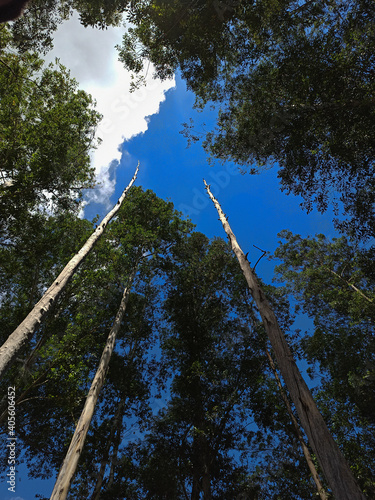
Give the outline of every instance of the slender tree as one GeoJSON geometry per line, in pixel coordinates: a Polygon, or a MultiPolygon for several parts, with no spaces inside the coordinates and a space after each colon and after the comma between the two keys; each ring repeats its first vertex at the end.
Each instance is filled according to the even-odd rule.
{"type": "Polygon", "coordinates": [[[327,422],[331,422],[331,431],[351,465],[365,494],[372,498],[375,494],[375,463],[373,450],[375,446],[375,321],[374,291],[375,287],[374,258],[374,248],[369,247],[361,248],[342,237],[331,241],[321,234],[305,238],[284,230],[278,235],[282,240],[274,255],[281,263],[275,267],[275,280],[283,283],[282,288],[292,294],[298,306],[312,321],[311,331],[300,339],[299,348],[310,365],[308,371],[311,377],[319,372],[319,383],[314,396],[327,422]]]}
{"type": "Polygon", "coordinates": [[[129,277],[127,286],[125,287],[119,308],[115,319],[109,334],[99,365],[90,389],[80,418],[64,461],[62,465],[51,496],[51,500],[64,500],[68,493],[71,482],[75,473],[78,462],[85,440],[100,392],[104,384],[106,375],[118,332],[120,328],[122,320],[124,316],[132,284],[138,268],[139,258],[135,264],[129,277]]]}
{"type": "Polygon", "coordinates": [[[292,353],[280,328],[276,317],[245,255],[239,245],[225,215],[216,199],[211,192],[208,184],[204,181],[208,195],[213,202],[233,250],[238,260],[258,309],[275,354],[281,372],[311,446],[321,466],[326,479],[336,498],[343,500],[364,500],[365,497],[359,488],[345,459],[335,442],[326,424],[317,407],[309,389],[306,384],[296,364],[292,353]]]}
{"type": "MultiPolygon", "coordinates": [[[[130,275],[114,322],[109,335],[94,379],[67,454],[57,479],[51,498],[65,499],[72,481],[95,408],[104,380],[114,348],[116,338],[120,329],[129,295],[130,287],[139,266],[142,260],[141,275],[151,280],[152,272],[158,261],[164,258],[170,246],[174,244],[184,232],[189,230],[190,223],[181,220],[178,213],[173,209],[173,205],[157,198],[151,191],[143,192],[142,188],[133,188],[114,222],[109,229],[107,235],[107,242],[114,252],[115,268],[109,271],[110,274],[119,270],[118,266],[125,265],[125,269],[131,268],[130,275]]],[[[119,429],[116,434],[116,438],[112,451],[113,457],[117,455],[117,448],[120,442],[122,422],[122,417],[118,424],[119,429]]],[[[135,344],[130,350],[128,362],[137,348],[135,344]]],[[[102,263],[103,269],[112,268],[112,264],[102,263]]],[[[113,475],[113,467],[111,466],[109,484],[113,475]]]]}
{"type": "Polygon", "coordinates": [[[129,184],[125,189],[115,206],[106,216],[76,255],[71,259],[56,279],[43,296],[24,320],[9,337],[5,343],[0,347],[0,379],[17,355],[17,354],[32,336],[37,326],[39,326],[42,320],[45,315],[56,301],[86,256],[89,254],[97,240],[99,239],[109,222],[118,211],[130,188],[133,184],[137,176],[139,168],[138,164],[134,175],[129,184]]]}
{"type": "Polygon", "coordinates": [[[266,348],[266,354],[272,371],[279,389],[286,408],[291,419],[296,433],[302,447],[303,453],[312,476],[317,488],[318,493],[321,499],[322,500],[328,500],[328,496],[322,484],[308,448],[303,437],[301,430],[297,421],[294,415],[291,407],[286,393],[283,388],[274,363],[271,355],[266,348]]]}
{"type": "Polygon", "coordinates": [[[104,455],[102,460],[100,466],[96,479],[95,487],[91,496],[89,500],[99,500],[104,478],[105,471],[107,466],[110,459],[110,449],[115,438],[115,435],[119,433],[118,431],[121,426],[123,413],[125,405],[126,399],[124,395],[118,405],[113,420],[110,433],[104,455]]]}

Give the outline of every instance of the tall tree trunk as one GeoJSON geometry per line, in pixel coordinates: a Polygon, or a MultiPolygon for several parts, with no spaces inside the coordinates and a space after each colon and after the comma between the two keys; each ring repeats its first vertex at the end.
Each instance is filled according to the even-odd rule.
{"type": "Polygon", "coordinates": [[[202,480],[203,500],[212,500],[211,482],[211,478],[209,466],[209,462],[207,454],[207,442],[205,442],[204,445],[204,452],[203,461],[202,480]]]}
{"type": "Polygon", "coordinates": [[[109,462],[109,457],[110,449],[113,443],[114,438],[119,426],[120,422],[122,423],[123,411],[125,405],[126,397],[127,396],[123,395],[120,401],[116,410],[107,444],[97,477],[96,485],[92,494],[90,500],[99,500],[105,472],[105,470],[109,462]]]}
{"type": "Polygon", "coordinates": [[[54,282],[24,320],[8,338],[4,344],[0,347],[0,379],[8,369],[18,353],[32,336],[45,315],[56,301],[79,266],[92,249],[97,240],[99,239],[108,223],[118,211],[128,191],[134,182],[137,176],[139,168],[138,164],[134,175],[129,184],[124,191],[115,206],[106,216],[76,255],[72,258],[54,282]]]}
{"type": "Polygon", "coordinates": [[[112,487],[114,482],[114,470],[116,463],[117,465],[118,453],[119,447],[121,443],[121,433],[122,427],[118,421],[118,425],[116,431],[114,444],[111,455],[110,460],[111,465],[110,466],[110,470],[108,478],[108,482],[107,486],[109,491],[112,487]]]}
{"type": "Polygon", "coordinates": [[[365,497],[361,491],[344,457],[332,437],[298,368],[295,362],[291,351],[279,326],[275,315],[249,264],[247,259],[240,247],[218,202],[212,194],[209,185],[204,181],[207,191],[217,210],[227,236],[248,284],[249,289],[258,309],[275,354],[281,373],[311,446],[319,462],[326,479],[334,495],[337,500],[365,500],[365,497]]]}
{"type": "Polygon", "coordinates": [[[305,442],[299,425],[294,415],[287,396],[283,388],[274,363],[272,358],[268,350],[266,348],[266,353],[268,360],[281,394],[283,400],[293,424],[295,430],[298,438],[301,444],[305,458],[314,481],[319,495],[322,500],[328,500],[328,496],[320,480],[319,476],[312,459],[311,455],[307,446],[305,442]]]}
{"type": "Polygon", "coordinates": [[[199,464],[193,463],[193,473],[192,488],[190,500],[199,500],[201,488],[200,487],[200,469],[198,465],[199,464]]]}
{"type": "Polygon", "coordinates": [[[133,280],[137,271],[139,260],[137,260],[128,281],[128,284],[124,290],[121,302],[115,319],[107,339],[105,347],[103,351],[99,365],[91,386],[82,412],[76,428],[69,448],[56,481],[50,500],[65,500],[72,480],[75,473],[78,462],[95,408],[102,387],[103,387],[110,360],[114,347],[117,334],[120,328],[121,324],[126,308],[133,280]]]}
{"type": "MultiPolygon", "coordinates": [[[[126,396],[124,394],[120,401],[114,417],[113,423],[105,452],[97,477],[97,481],[90,500],[99,500],[105,472],[107,465],[110,464],[109,476],[106,487],[109,491],[111,487],[114,479],[114,466],[117,459],[118,451],[121,441],[122,418],[126,400],[126,396]],[[110,449],[113,444],[112,452],[110,455],[110,449]]],[[[127,363],[128,365],[133,362],[138,343],[137,337],[134,342],[131,342],[127,358],[127,363]]],[[[143,308],[143,314],[146,307],[146,302],[143,308]]],[[[142,317],[141,313],[140,317],[142,317]]]]}

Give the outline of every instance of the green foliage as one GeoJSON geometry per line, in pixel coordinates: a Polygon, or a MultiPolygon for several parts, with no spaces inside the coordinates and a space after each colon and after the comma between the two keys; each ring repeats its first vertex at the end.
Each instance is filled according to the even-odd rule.
{"type": "Polygon", "coordinates": [[[314,238],[303,239],[299,236],[285,231],[279,235],[287,240],[275,251],[275,256],[283,261],[276,269],[279,280],[285,282],[285,286],[295,297],[307,314],[314,320],[314,334],[304,339],[304,349],[310,361],[318,361],[321,369],[328,372],[332,378],[331,383],[342,396],[351,398],[373,422],[374,408],[372,381],[375,366],[373,338],[375,309],[374,298],[373,249],[361,249],[351,246],[345,238],[334,239],[331,243],[322,234],[314,238]]]}
{"type": "Polygon", "coordinates": [[[120,25],[122,18],[122,14],[129,3],[129,0],[69,0],[61,3],[67,4],[72,8],[78,11],[80,15],[80,21],[85,27],[90,26],[97,27],[101,29],[105,29],[109,26],[116,26],[120,25]]]}
{"type": "MultiPolygon", "coordinates": [[[[234,160],[252,173],[277,163],[282,189],[302,196],[308,210],[315,202],[321,211],[339,199],[348,218],[337,225],[357,239],[373,236],[374,220],[374,50],[374,3],[367,0],[332,0],[300,2],[283,0],[213,2],[98,0],[63,0],[56,2],[33,0],[26,15],[8,27],[0,27],[0,195],[0,329],[5,339],[91,232],[92,224],[75,218],[83,189],[94,185],[88,154],[95,145],[94,132],[99,120],[92,98],[83,92],[60,63],[42,70],[42,60],[30,50],[48,51],[56,26],[76,8],[84,26],[118,25],[123,12],[131,23],[119,53],[126,67],[141,75],[145,62],[153,61],[158,77],[169,78],[178,68],[197,97],[197,107],[214,102],[219,108],[217,127],[207,135],[204,145],[213,156],[223,161],[234,160]]],[[[142,257],[126,315],[71,493],[71,498],[89,498],[95,486],[100,465],[105,471],[101,498],[158,499],[214,498],[283,499],[306,499],[314,496],[311,480],[276,385],[266,367],[264,331],[232,252],[222,240],[210,241],[199,232],[187,237],[193,225],[150,191],[132,187],[119,213],[38,332],[2,384],[17,385],[18,430],[33,477],[48,477],[59,467],[77,420],[130,271],[142,257]],[[155,393],[166,396],[165,409],[151,416],[150,402],[155,393]],[[141,426],[136,439],[131,439],[135,425],[141,426]]],[[[271,302],[296,352],[320,370],[323,378],[315,390],[317,402],[365,493],[373,497],[375,488],[374,439],[374,248],[360,249],[342,238],[329,242],[323,235],[305,239],[284,231],[285,242],[275,253],[283,262],[277,269],[284,288],[265,287],[271,302]],[[300,340],[292,330],[286,291],[314,321],[314,333],[300,340]]]]}
{"type": "Polygon", "coordinates": [[[70,214],[65,213],[57,216],[48,216],[41,214],[35,214],[26,219],[22,226],[15,222],[9,229],[9,233],[1,240],[0,255],[0,291],[1,299],[0,320],[1,342],[5,340],[25,317],[33,306],[42,296],[44,292],[74,254],[81,246],[93,230],[93,226],[86,220],[81,220],[70,214]]]}
{"type": "Polygon", "coordinates": [[[286,289],[294,295],[298,303],[314,322],[313,335],[306,335],[302,340],[301,345],[306,359],[318,368],[322,375],[321,383],[316,392],[316,399],[334,435],[344,451],[355,472],[362,487],[370,496],[374,494],[375,479],[375,464],[373,459],[375,398],[374,316],[375,312],[374,295],[373,248],[362,249],[351,245],[344,237],[330,241],[322,235],[303,239],[298,235],[285,231],[278,235],[287,240],[280,245],[274,255],[283,261],[277,268],[278,280],[284,282],[286,289]]]}
{"type": "MultiPolygon", "coordinates": [[[[171,247],[191,230],[192,224],[182,220],[171,203],[165,202],[150,191],[134,188],[130,191],[122,209],[71,281],[68,288],[40,328],[36,337],[26,351],[22,353],[2,384],[14,384],[17,388],[17,415],[24,456],[33,477],[49,477],[60,465],[83,406],[88,388],[95,372],[110,328],[115,317],[128,276],[138,259],[143,256],[143,261],[129,300],[126,317],[122,324],[104,388],[95,416],[72,494],[72,498],[83,497],[94,487],[96,478],[86,474],[93,462],[116,461],[116,449],[126,428],[126,422],[137,420],[144,421],[149,411],[148,404],[150,379],[155,376],[154,365],[145,363],[154,342],[153,319],[156,308],[158,269],[164,265],[171,247]],[[108,452],[106,434],[120,403],[123,407],[108,452]]],[[[93,229],[92,225],[67,213],[43,219],[41,213],[29,221],[33,225],[20,237],[15,236],[14,243],[3,248],[1,255],[4,265],[1,277],[2,305],[0,312],[1,323],[7,326],[4,335],[33,304],[59,269],[78,249],[93,229]],[[29,244],[35,241],[35,247],[29,244]]]]}
{"type": "Polygon", "coordinates": [[[11,34],[11,41],[12,47],[22,54],[26,52],[36,52],[45,54],[53,48],[53,35],[61,22],[69,17],[70,9],[69,2],[56,2],[53,0],[34,0],[27,5],[23,15],[7,26],[11,34]]]}
{"type": "Polygon", "coordinates": [[[368,0],[356,0],[348,4],[342,0],[309,1],[302,4],[294,0],[250,2],[231,1],[227,2],[146,0],[141,2],[90,0],[62,0],[58,3],[46,3],[35,0],[26,16],[13,25],[13,44],[22,50],[32,47],[33,40],[42,47],[50,43],[51,33],[62,19],[69,17],[71,10],[76,9],[83,25],[102,27],[119,24],[122,14],[126,17],[129,27],[119,48],[120,58],[127,68],[139,76],[138,84],[144,80],[142,73],[146,63],[153,62],[157,77],[169,78],[179,69],[190,88],[196,93],[198,107],[214,101],[219,109],[217,127],[207,135],[204,145],[213,156],[223,161],[235,161],[253,174],[269,165],[278,165],[282,190],[303,196],[305,209],[310,210],[314,204],[323,212],[332,203],[345,213],[347,220],[336,219],[337,227],[360,238],[368,238],[374,235],[374,84],[372,76],[374,61],[374,3],[368,0]]]}
{"type": "Polygon", "coordinates": [[[197,97],[197,106],[215,102],[219,108],[217,127],[207,135],[204,145],[213,156],[224,161],[235,161],[253,174],[269,165],[278,165],[282,190],[302,196],[308,211],[314,202],[322,212],[334,201],[338,209],[342,207],[348,219],[337,223],[342,230],[355,232],[360,239],[374,236],[374,104],[374,81],[371,76],[374,64],[374,3],[366,0],[358,0],[348,3],[341,0],[311,1],[301,4],[295,1],[225,2],[168,2],[161,0],[138,3],[130,7],[129,18],[135,25],[125,35],[120,57],[128,69],[140,73],[147,59],[154,63],[157,77],[168,78],[178,69],[197,97]]]}
{"type": "Polygon", "coordinates": [[[53,48],[53,37],[54,33],[60,24],[70,18],[74,11],[79,12],[80,21],[85,27],[90,26],[105,29],[109,26],[118,26],[121,22],[121,16],[128,3],[128,0],[61,0],[57,1],[51,0],[34,0],[28,4],[23,16],[8,25],[12,36],[12,46],[21,54],[31,50],[40,53],[46,53],[53,48]]]}
{"type": "Polygon", "coordinates": [[[285,280],[289,289],[294,293],[297,298],[304,301],[304,310],[312,314],[320,309],[323,316],[327,311],[327,306],[330,310],[349,315],[355,321],[360,321],[364,319],[374,321],[375,317],[374,294],[374,283],[375,277],[372,265],[375,249],[371,247],[364,249],[352,244],[345,237],[335,238],[330,242],[324,235],[319,234],[314,238],[303,238],[288,231],[283,231],[278,236],[286,240],[275,252],[275,257],[283,261],[275,270],[280,276],[280,280],[285,280]]]}
{"type": "MultiPolygon", "coordinates": [[[[1,386],[4,392],[9,385],[16,385],[17,417],[19,428],[19,436],[32,471],[35,467],[41,477],[47,477],[53,470],[51,463],[57,468],[61,455],[55,455],[53,451],[64,445],[66,437],[65,430],[71,425],[72,419],[77,417],[77,406],[81,404],[86,391],[89,372],[83,356],[88,347],[87,336],[81,339],[69,324],[78,304],[73,299],[71,307],[66,306],[69,293],[75,294],[72,286],[55,306],[46,320],[38,329],[36,336],[24,352],[19,355],[10,371],[2,381],[1,386]],[[55,433],[57,427],[65,432],[55,433]],[[40,458],[41,451],[45,455],[40,458]]],[[[0,255],[0,276],[1,298],[0,319],[2,338],[2,343],[39,299],[52,281],[93,230],[92,226],[88,221],[79,219],[69,214],[45,217],[39,214],[28,220],[28,224],[24,226],[22,234],[11,235],[12,243],[1,248],[0,255]]],[[[6,415],[3,399],[0,409],[2,426],[6,415]]]]}
{"type": "MultiPolygon", "coordinates": [[[[285,414],[277,389],[265,372],[264,337],[259,326],[256,314],[245,300],[246,284],[228,245],[221,238],[210,241],[202,233],[194,233],[173,247],[163,289],[164,303],[160,320],[162,361],[159,379],[166,398],[165,406],[149,422],[146,434],[125,447],[113,488],[103,493],[109,497],[182,499],[212,498],[266,498],[266,479],[258,472],[255,464],[264,464],[265,457],[273,447],[271,434],[265,438],[263,433],[284,433],[288,418],[285,414]],[[254,420],[263,432],[253,432],[254,420]],[[255,474],[249,473],[248,456],[252,457],[250,468],[255,474]],[[271,447],[267,451],[266,440],[271,447]]],[[[306,474],[306,491],[312,491],[306,474]]]]}
{"type": "MultiPolygon", "coordinates": [[[[312,498],[314,488],[292,427],[264,354],[267,342],[244,279],[228,245],[220,239],[209,241],[202,233],[189,234],[193,224],[181,220],[172,203],[160,200],[153,192],[133,187],[119,212],[71,282],[70,286],[44,323],[29,350],[17,362],[3,383],[18,385],[18,412],[24,456],[34,477],[48,477],[60,466],[117,309],[127,277],[139,256],[143,256],[104,387],[70,495],[74,498],[88,498],[94,489],[99,467],[104,466],[103,498],[186,498],[187,491],[196,499],[205,491],[214,498],[291,498],[296,500],[312,498]],[[163,409],[152,416],[149,406],[156,392],[166,399],[163,409]]],[[[373,486],[372,458],[373,426],[372,374],[366,363],[371,360],[371,338],[360,331],[364,323],[371,325],[373,297],[371,251],[354,248],[343,238],[330,242],[323,237],[305,240],[286,232],[287,243],[276,252],[284,261],[279,270],[287,290],[266,287],[267,294],[292,342],[296,342],[285,292],[293,292],[316,322],[315,336],[304,340],[301,346],[310,361],[318,360],[325,377],[316,394],[320,408],[365,491],[371,494],[373,486]]],[[[56,265],[75,252],[93,228],[89,223],[64,214],[46,218],[36,239],[35,227],[45,220],[40,214],[30,221],[29,235],[35,234],[38,253],[25,244],[28,233],[2,249],[4,272],[2,276],[2,322],[16,322],[17,310],[29,308],[31,289],[41,293],[56,265]],[[31,277],[28,271],[31,266],[39,271],[31,277]]]]}
{"type": "MultiPolygon", "coordinates": [[[[42,61],[34,54],[26,53],[21,56],[5,49],[0,57],[0,152],[1,172],[0,225],[3,238],[7,235],[10,226],[16,224],[22,227],[30,214],[36,211],[45,211],[78,210],[78,203],[82,195],[82,190],[94,185],[94,173],[90,163],[89,152],[95,145],[94,135],[100,116],[94,109],[94,102],[90,96],[78,88],[77,82],[71,78],[68,71],[59,62],[42,70],[42,61]]],[[[1,30],[1,45],[6,47],[8,33],[3,26],[1,30]]]]}
{"type": "Polygon", "coordinates": [[[332,203],[346,214],[347,220],[336,219],[337,227],[360,238],[374,236],[374,84],[372,74],[374,63],[374,3],[368,0],[356,0],[348,4],[342,0],[309,1],[302,4],[294,0],[263,0],[255,3],[235,1],[224,2],[199,0],[194,2],[157,0],[137,2],[125,0],[61,0],[58,4],[34,0],[26,16],[14,23],[12,43],[23,51],[34,46],[45,48],[50,44],[52,32],[61,20],[68,17],[74,8],[78,11],[83,25],[103,28],[119,24],[122,14],[126,17],[129,27],[119,48],[120,58],[127,68],[138,75],[138,84],[144,80],[142,73],[149,61],[153,62],[157,77],[169,78],[179,69],[190,88],[196,93],[198,107],[214,101],[219,109],[217,127],[207,135],[204,145],[213,156],[223,161],[235,161],[253,174],[269,165],[278,165],[282,190],[303,196],[305,209],[310,210],[314,204],[323,212],[332,203]]]}

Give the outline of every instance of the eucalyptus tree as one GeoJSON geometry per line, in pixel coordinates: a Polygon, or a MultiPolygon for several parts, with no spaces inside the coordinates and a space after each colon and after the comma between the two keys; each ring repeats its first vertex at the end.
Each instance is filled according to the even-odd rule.
{"type": "MultiPolygon", "coordinates": [[[[78,409],[86,393],[89,374],[98,355],[103,334],[99,325],[104,328],[107,324],[104,314],[91,314],[96,308],[101,307],[103,312],[113,311],[113,290],[105,290],[91,299],[81,289],[74,277],[61,296],[59,302],[54,305],[47,316],[23,351],[19,352],[15,362],[2,379],[2,387],[15,384],[18,427],[17,431],[20,447],[26,455],[32,474],[39,474],[45,477],[52,474],[54,460],[59,460],[59,448],[64,446],[66,435],[63,429],[69,429],[76,417],[78,409]],[[58,427],[61,432],[55,432],[58,427]]],[[[48,232],[44,239],[51,237],[51,247],[45,243],[47,256],[42,253],[43,246],[34,249],[39,251],[39,279],[37,288],[38,296],[42,295],[48,283],[51,261],[63,267],[66,256],[70,257],[73,246],[80,245],[84,237],[91,233],[93,227],[85,221],[80,221],[74,240],[68,237],[70,228],[72,237],[75,226],[71,220],[68,227],[64,230],[58,225],[60,231],[56,231],[55,236],[65,236],[68,249],[63,257],[63,262],[56,259],[57,249],[61,251],[62,241],[55,241],[48,232]],[[47,275],[47,280],[42,279],[47,275]]],[[[28,292],[24,279],[11,291],[13,304],[22,299],[24,294],[28,292]]],[[[27,267],[28,261],[34,262],[35,256],[30,248],[31,259],[26,253],[19,253],[18,257],[27,267]]],[[[88,266],[93,265],[95,261],[94,257],[86,262],[88,266]]],[[[98,277],[92,285],[98,287],[100,282],[98,277]]],[[[85,274],[87,288],[91,284],[85,274]]],[[[9,315],[9,310],[6,306],[4,313],[9,315]]],[[[30,268],[22,272],[30,273],[30,268]]],[[[16,279],[21,274],[17,272],[16,279]]]]}
{"type": "MultiPolygon", "coordinates": [[[[81,275],[74,278],[66,295],[62,297],[61,306],[65,308],[53,322],[49,317],[43,327],[49,339],[34,353],[35,361],[27,367],[27,373],[22,377],[13,374],[12,382],[16,385],[18,429],[17,434],[21,459],[26,461],[32,478],[49,478],[59,470],[81,412],[104,346],[121,298],[122,277],[113,278],[114,269],[94,268],[98,261],[98,254],[95,259],[89,260],[81,275]]],[[[122,324],[116,348],[94,417],[87,441],[87,452],[91,459],[86,465],[85,460],[78,472],[78,482],[89,483],[87,499],[97,481],[99,469],[95,470],[94,465],[106,462],[106,476],[110,475],[110,469],[116,462],[113,448],[127,426],[122,421],[138,419],[142,421],[147,413],[147,403],[149,371],[145,367],[144,356],[152,339],[151,322],[152,300],[147,308],[144,303],[150,299],[149,294],[142,295],[142,288],[138,283],[129,300],[129,306],[133,311],[122,324]],[[112,438],[108,435],[113,426],[112,438]]],[[[99,247],[107,256],[112,257],[107,244],[99,247]]],[[[70,498],[78,498],[74,489],[70,498]]]]}
{"type": "Polygon", "coordinates": [[[311,446],[318,460],[327,481],[335,496],[344,499],[365,498],[359,487],[349,466],[344,456],[334,440],[324,420],[300,371],[295,362],[292,352],[280,327],[273,309],[270,305],[262,288],[256,277],[255,273],[239,245],[224,213],[219,203],[210,190],[210,186],[204,181],[207,192],[217,211],[232,248],[238,260],[241,269],[246,279],[250,292],[256,304],[264,326],[272,346],[283,377],[311,446]]]}
{"type": "Polygon", "coordinates": [[[92,223],[84,219],[79,219],[74,215],[67,213],[55,215],[48,215],[36,213],[24,222],[21,235],[18,227],[12,226],[9,235],[9,240],[0,245],[0,292],[1,296],[0,317],[0,342],[3,343],[28,313],[33,306],[42,296],[45,290],[64,265],[71,257],[75,250],[81,247],[94,228],[92,223]]]}
{"type": "Polygon", "coordinates": [[[73,256],[60,273],[26,317],[12,333],[0,348],[0,375],[4,374],[14,360],[17,354],[32,336],[46,314],[57,300],[66,287],[69,281],[85,258],[90,252],[103,233],[107,225],[120,208],[122,203],[135,180],[138,172],[139,164],[134,175],[129,184],[125,189],[116,204],[112,209],[104,218],[78,252],[73,256]]]}
{"type": "MultiPolygon", "coordinates": [[[[128,282],[124,290],[117,313],[111,328],[96,372],[91,384],[80,418],[78,422],[65,458],[61,467],[53,490],[51,495],[51,499],[60,499],[65,500],[69,490],[71,482],[76,471],[77,466],[86,438],[89,428],[101,390],[104,384],[110,361],[115,345],[116,340],[126,309],[130,294],[130,290],[133,284],[139,262],[139,258],[134,264],[132,269],[128,278],[128,282]]],[[[121,402],[120,408],[124,403],[121,402]]]]}
{"type": "MultiPolygon", "coordinates": [[[[221,239],[210,240],[201,233],[194,233],[173,250],[173,259],[166,263],[166,281],[163,291],[165,299],[161,321],[161,337],[162,359],[160,379],[162,392],[166,400],[163,407],[151,420],[143,435],[126,446],[117,468],[116,481],[111,490],[107,490],[107,497],[185,499],[261,498],[261,477],[254,479],[257,466],[264,465],[256,454],[260,445],[265,446],[264,431],[271,426],[274,432],[274,399],[269,397],[269,379],[264,346],[266,341],[260,324],[243,299],[247,286],[228,245],[221,239]]],[[[281,299],[278,306],[288,325],[290,320],[281,299]]],[[[307,473],[308,491],[312,492],[307,473]]]]}
{"type": "Polygon", "coordinates": [[[375,481],[375,466],[372,450],[374,446],[375,432],[374,413],[375,409],[374,388],[375,379],[374,336],[374,294],[373,247],[361,248],[352,244],[345,238],[329,240],[323,235],[305,238],[284,230],[279,236],[283,239],[274,255],[282,261],[276,268],[277,280],[283,282],[285,289],[295,297],[299,306],[313,321],[313,332],[305,335],[301,342],[304,355],[311,364],[310,370],[313,377],[317,370],[321,377],[316,396],[319,405],[330,424],[332,431],[356,470],[359,482],[370,497],[374,495],[375,481]]]}
{"type": "MultiPolygon", "coordinates": [[[[24,228],[23,238],[14,238],[12,244],[0,249],[0,287],[1,293],[0,320],[1,340],[5,341],[12,331],[27,313],[35,300],[41,297],[56,273],[71,256],[73,250],[81,245],[93,229],[92,224],[69,214],[48,217],[36,216],[24,228]]],[[[67,359],[50,362],[49,357],[44,351],[48,349],[48,339],[52,338],[57,339],[67,326],[69,314],[73,314],[72,308],[68,313],[65,298],[63,294],[61,303],[51,309],[48,320],[37,329],[36,334],[24,351],[18,354],[14,364],[4,377],[1,383],[2,392],[6,395],[6,386],[16,386],[16,404],[21,406],[28,414],[29,401],[38,401],[37,412],[46,411],[45,416],[49,413],[44,404],[48,393],[40,394],[37,387],[45,385],[47,380],[52,380],[47,399],[53,398],[57,401],[69,374],[69,364],[67,359]],[[66,367],[66,371],[58,388],[54,377],[57,363],[66,367]],[[43,352],[47,359],[41,363],[40,358],[43,352]]],[[[67,357],[69,352],[73,361],[74,355],[71,350],[76,342],[68,332],[65,346],[67,357]]],[[[6,401],[3,397],[0,404],[0,420],[2,424],[7,421],[6,401]]],[[[18,412],[17,416],[19,423],[24,422],[20,431],[20,439],[24,439],[23,429],[27,436],[28,424],[21,418],[22,412],[18,412]]],[[[67,404],[71,405],[75,398],[73,393],[72,398],[67,404]]],[[[74,377],[74,369],[69,376],[74,377]]],[[[41,428],[45,427],[47,423],[42,423],[41,428]]],[[[29,435],[31,441],[33,432],[29,435]]]]}
{"type": "MultiPolygon", "coordinates": [[[[167,258],[169,248],[192,228],[191,223],[181,220],[173,205],[157,198],[151,191],[143,192],[141,188],[133,188],[129,193],[129,197],[106,234],[98,243],[69,283],[53,314],[49,315],[42,327],[43,340],[39,346],[39,338],[35,340],[35,352],[27,353],[24,363],[28,365],[27,378],[17,378],[17,399],[19,424],[22,428],[19,434],[27,461],[34,477],[50,475],[60,466],[66,446],[80,414],[88,389],[90,380],[94,375],[107,336],[114,319],[128,275],[140,250],[144,259],[139,267],[134,289],[129,298],[128,313],[121,324],[108,375],[108,385],[104,386],[93,420],[93,429],[88,438],[89,450],[93,450],[98,464],[98,475],[102,464],[105,469],[102,480],[107,483],[117,462],[116,451],[124,431],[123,420],[134,418],[143,418],[147,412],[146,402],[148,391],[148,380],[153,374],[152,366],[146,367],[145,360],[152,337],[151,323],[155,304],[152,279],[161,261],[167,258]],[[108,450],[101,444],[102,434],[112,425],[116,426],[113,432],[113,442],[108,450]],[[32,363],[27,360],[33,355],[32,363]]],[[[78,468],[78,483],[86,484],[85,461],[82,469],[78,468]]],[[[98,476],[92,477],[87,486],[91,496],[98,482],[98,476]]],[[[17,371],[12,369],[9,374],[10,379],[17,377],[17,371]]],[[[74,497],[77,485],[73,485],[73,493],[74,497]]]]}
{"type": "Polygon", "coordinates": [[[294,414],[286,392],[283,387],[280,379],[275,365],[271,355],[267,349],[266,354],[272,371],[279,389],[282,398],[289,416],[291,420],[296,434],[300,443],[307,464],[311,473],[311,475],[314,481],[319,495],[322,500],[328,500],[328,496],[322,483],[310,452],[304,438],[302,431],[298,422],[294,414]]]}
{"type": "Polygon", "coordinates": [[[135,188],[131,192],[129,197],[118,214],[117,219],[110,229],[108,237],[117,250],[126,253],[125,257],[130,263],[127,273],[128,277],[116,316],[110,331],[95,375],[88,393],[87,398],[66,456],[62,465],[50,499],[65,499],[75,472],[100,392],[104,384],[110,361],[115,345],[116,337],[119,333],[135,277],[139,270],[142,260],[148,256],[153,258],[152,266],[154,266],[159,253],[164,259],[168,247],[177,243],[182,234],[188,230],[189,224],[181,220],[173,208],[173,204],[164,202],[156,197],[151,191],[144,192],[139,188],[135,188]]]}
{"type": "MultiPolygon", "coordinates": [[[[0,212],[1,244],[5,248],[16,243],[24,237],[24,227],[37,229],[36,221],[49,213],[78,213],[83,189],[94,186],[94,171],[90,164],[90,152],[95,145],[95,130],[101,116],[94,110],[94,102],[90,96],[78,88],[77,83],[62,65],[42,69],[43,62],[36,54],[27,52],[19,56],[10,49],[10,34],[6,27],[1,27],[0,42],[3,48],[0,67],[0,93],[2,106],[0,112],[0,135],[1,183],[0,212]]],[[[27,317],[0,349],[0,371],[2,375],[18,352],[30,337],[65,286],[67,281],[99,236],[111,215],[97,229],[89,242],[82,249],[80,254],[74,258],[35,308],[30,308],[27,317]]]]}

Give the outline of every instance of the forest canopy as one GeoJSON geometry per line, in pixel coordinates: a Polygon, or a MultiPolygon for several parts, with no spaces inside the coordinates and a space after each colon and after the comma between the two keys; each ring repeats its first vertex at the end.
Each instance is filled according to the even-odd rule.
{"type": "MultiPolygon", "coordinates": [[[[32,0],[21,18],[0,28],[0,358],[30,316],[35,319],[1,374],[0,420],[3,437],[9,439],[8,387],[15,387],[16,428],[19,451],[16,462],[26,464],[31,478],[58,479],[50,499],[205,500],[367,500],[375,499],[375,275],[374,271],[375,201],[375,98],[374,94],[375,4],[370,0],[262,0],[255,2],[240,0],[149,0],[133,2],[126,0],[32,0]],[[101,119],[94,100],[59,61],[45,66],[43,58],[53,45],[54,32],[75,13],[83,26],[101,29],[123,26],[123,39],[117,50],[121,63],[134,75],[133,89],[143,84],[151,63],[157,78],[164,80],[179,74],[195,97],[195,107],[203,111],[211,107],[217,111],[214,125],[203,133],[191,122],[180,125],[188,142],[200,142],[212,162],[233,162],[244,175],[244,184],[271,167],[277,170],[281,191],[301,197],[304,210],[334,211],[336,236],[294,234],[285,228],[272,255],[264,250],[254,264],[241,248],[219,203],[205,184],[229,241],[203,234],[173,206],[173,191],[167,201],[146,186],[135,186],[139,169],[103,221],[83,218],[84,194],[97,185],[90,155],[101,142],[96,132],[101,119]],[[264,283],[258,265],[273,266],[274,283],[264,283]],[[63,272],[71,270],[59,292],[53,294],[63,272]],[[77,447],[75,467],[70,464],[69,451],[77,447]],[[296,318],[309,328],[297,328],[296,318]]],[[[5,452],[0,459],[3,475],[9,467],[5,452]]],[[[244,215],[241,224],[250,224],[244,215]]]]}

